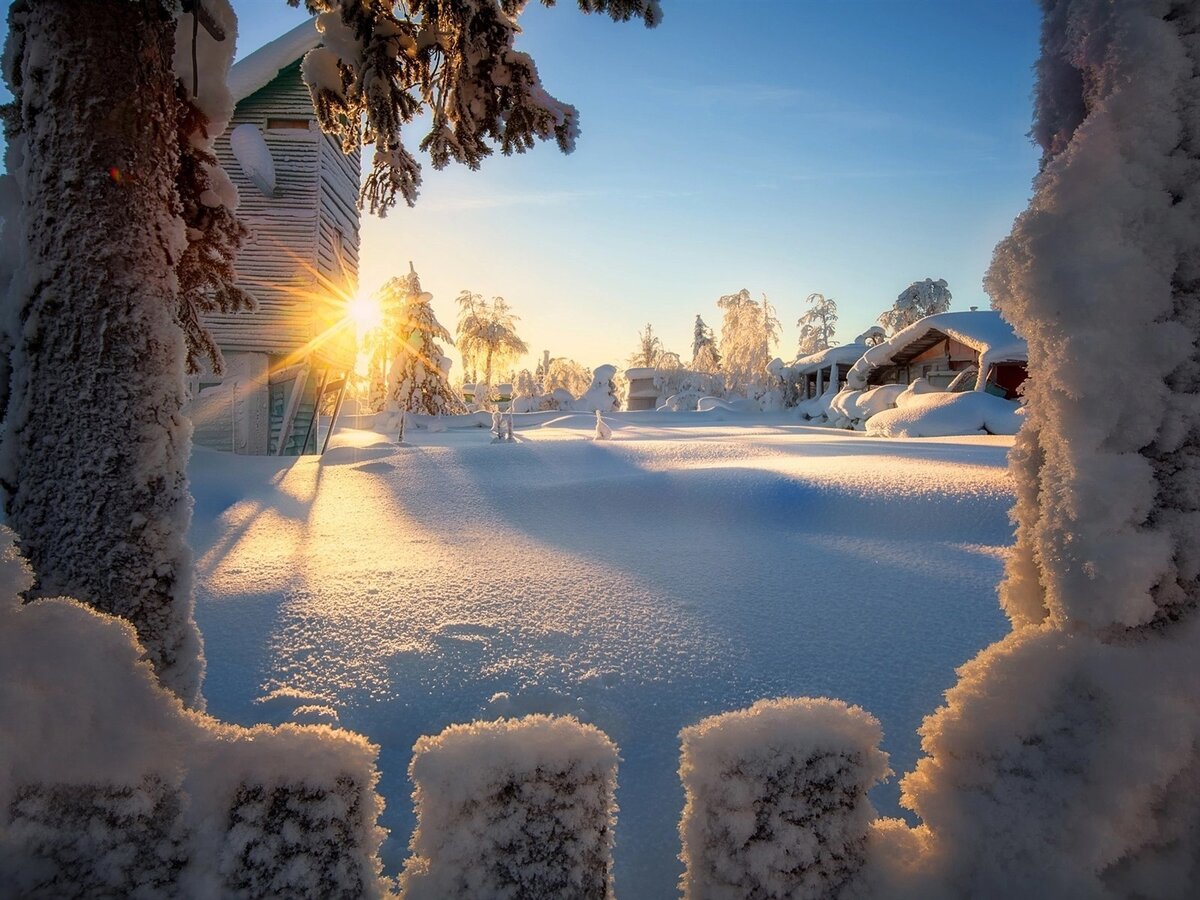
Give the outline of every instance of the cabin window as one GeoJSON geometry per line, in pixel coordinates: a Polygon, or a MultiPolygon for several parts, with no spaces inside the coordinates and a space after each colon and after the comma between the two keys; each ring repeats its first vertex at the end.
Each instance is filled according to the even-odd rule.
{"type": "Polygon", "coordinates": [[[297,130],[310,131],[310,120],[306,119],[282,118],[268,118],[266,125],[267,130],[297,130]]]}

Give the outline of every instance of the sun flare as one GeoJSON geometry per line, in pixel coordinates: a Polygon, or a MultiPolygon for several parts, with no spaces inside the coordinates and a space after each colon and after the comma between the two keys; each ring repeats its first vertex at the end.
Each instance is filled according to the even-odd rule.
{"type": "Polygon", "coordinates": [[[384,319],[382,307],[378,296],[359,294],[347,301],[346,308],[346,317],[355,324],[357,332],[360,336],[373,329],[382,325],[384,319]]]}

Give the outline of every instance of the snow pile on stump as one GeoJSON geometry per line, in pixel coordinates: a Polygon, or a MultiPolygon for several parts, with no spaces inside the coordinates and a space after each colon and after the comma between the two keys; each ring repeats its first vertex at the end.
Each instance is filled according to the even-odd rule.
{"type": "Polygon", "coordinates": [[[69,599],[54,598],[23,605],[19,595],[33,583],[29,568],[17,552],[12,532],[0,526],[0,722],[6,723],[0,745],[0,886],[18,896],[209,896],[370,897],[385,894],[377,852],[384,834],[375,824],[383,805],[374,789],[376,748],[359,736],[322,727],[237,728],[185,709],[178,697],[161,687],[130,624],[69,599]]]}
{"type": "Polygon", "coordinates": [[[683,731],[680,773],[687,797],[680,828],[686,870],[681,882],[685,897],[694,899],[718,897],[810,898],[830,897],[852,881],[864,862],[868,830],[875,813],[866,796],[867,789],[888,775],[887,755],[878,749],[882,734],[878,721],[860,708],[829,699],[785,698],[760,702],[746,710],[711,717],[683,731]]]}
{"type": "Polygon", "coordinates": [[[402,882],[408,900],[489,897],[603,898],[612,896],[612,855],[618,749],[602,732],[573,718],[535,715],[519,719],[451,726],[437,736],[425,736],[416,743],[410,769],[418,822],[402,882]]]}

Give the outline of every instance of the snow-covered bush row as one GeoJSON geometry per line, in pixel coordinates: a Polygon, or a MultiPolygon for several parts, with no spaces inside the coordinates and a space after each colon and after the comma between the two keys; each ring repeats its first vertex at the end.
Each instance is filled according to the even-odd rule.
{"type": "Polygon", "coordinates": [[[1016,434],[1022,422],[1018,404],[990,394],[974,391],[959,393],[940,392],[902,395],[896,407],[879,412],[866,420],[865,427],[869,435],[887,437],[932,437],[986,433],[1008,435],[1016,434]]]}
{"type": "Polygon", "coordinates": [[[457,725],[417,741],[411,766],[417,822],[402,882],[408,900],[498,897],[604,898],[612,896],[612,854],[618,750],[601,731],[572,718],[535,715],[520,719],[457,725]]]}
{"type": "Polygon", "coordinates": [[[686,898],[821,898],[834,896],[852,881],[864,863],[868,831],[875,812],[865,796],[868,789],[888,774],[887,756],[878,748],[882,735],[878,721],[858,707],[827,699],[787,698],[757,703],[748,709],[712,717],[682,731],[681,777],[686,791],[686,804],[680,826],[685,870],[681,883],[686,898]]]}
{"type": "Polygon", "coordinates": [[[384,833],[375,825],[383,804],[374,791],[376,748],[358,736],[321,727],[237,728],[184,709],[180,700],[159,684],[131,625],[72,600],[54,597],[23,605],[19,595],[33,580],[8,528],[0,528],[0,757],[0,895],[62,897],[105,896],[209,896],[370,897],[384,893],[377,852],[384,833]]]}

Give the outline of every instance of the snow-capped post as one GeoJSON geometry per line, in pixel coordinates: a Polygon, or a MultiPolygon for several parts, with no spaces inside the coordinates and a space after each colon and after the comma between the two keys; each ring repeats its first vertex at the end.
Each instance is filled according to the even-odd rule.
{"type": "Polygon", "coordinates": [[[376,824],[383,804],[375,789],[377,747],[349,732],[293,725],[247,729],[221,724],[203,714],[187,711],[140,659],[143,653],[132,624],[61,597],[23,603],[20,595],[32,585],[32,572],[17,551],[13,532],[0,524],[0,740],[0,897],[380,897],[386,893],[378,851],[385,834],[376,824]]]}
{"type": "Polygon", "coordinates": [[[611,428],[603,419],[600,410],[595,410],[595,423],[594,440],[607,440],[611,439],[612,433],[611,428]]]}
{"type": "Polygon", "coordinates": [[[535,715],[523,718],[451,726],[438,735],[422,737],[416,744],[409,772],[415,786],[417,824],[401,883],[406,900],[451,900],[484,897],[545,897],[599,900],[612,897],[612,857],[618,748],[598,729],[572,718],[535,715]]]}
{"type": "Polygon", "coordinates": [[[875,813],[865,794],[869,788],[889,774],[887,755],[879,749],[882,733],[878,721],[861,708],[830,699],[786,698],[760,701],[748,709],[710,717],[683,731],[680,773],[687,797],[680,825],[685,872],[680,883],[686,900],[726,897],[786,897],[798,900],[833,897],[854,880],[865,861],[867,834],[875,813]]]}

